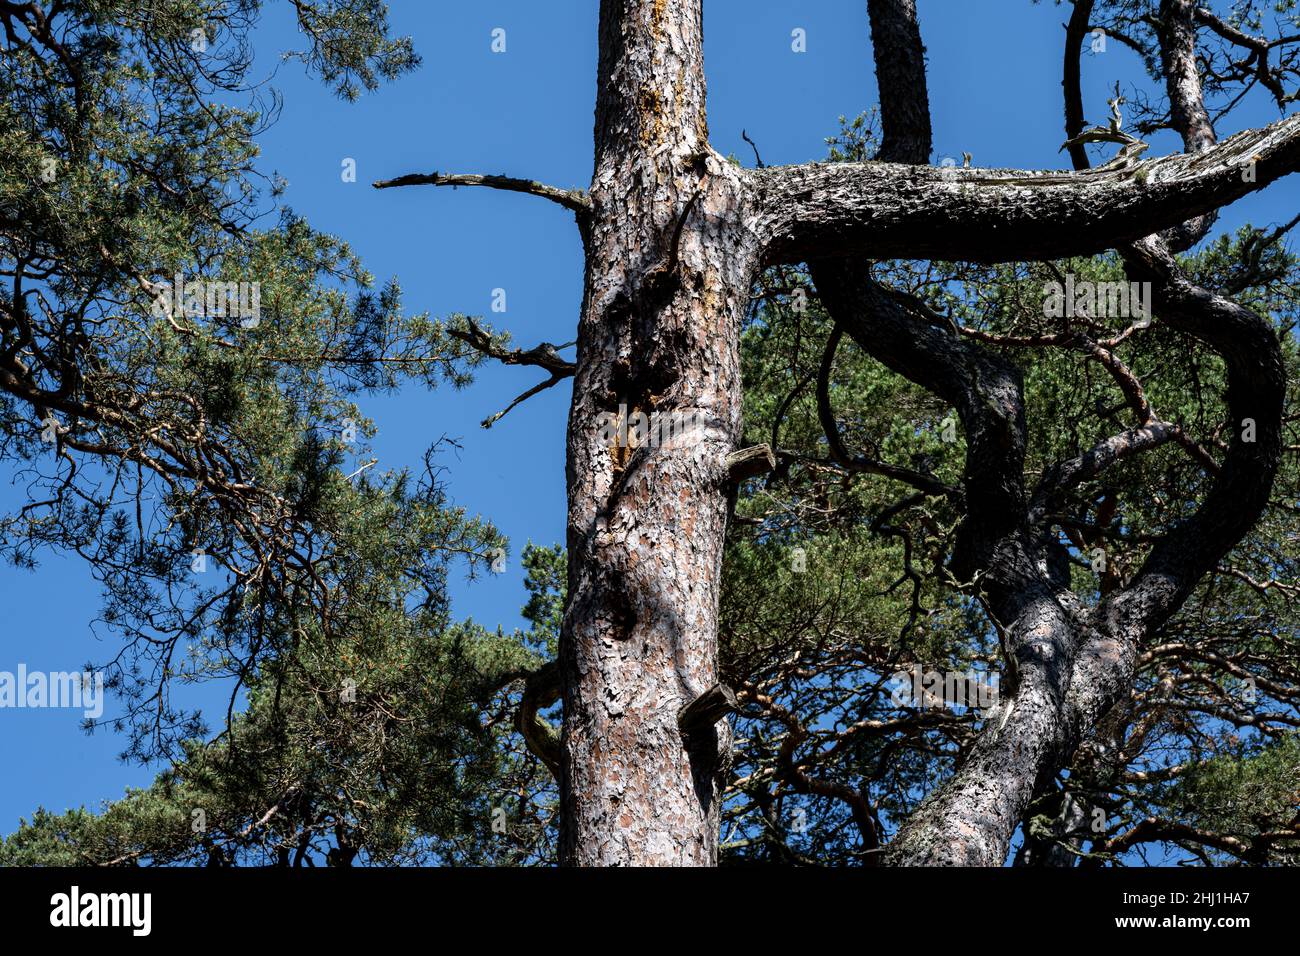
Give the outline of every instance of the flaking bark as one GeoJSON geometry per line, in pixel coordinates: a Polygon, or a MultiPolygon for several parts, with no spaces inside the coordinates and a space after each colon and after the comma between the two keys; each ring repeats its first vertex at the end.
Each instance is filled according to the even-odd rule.
{"type": "Polygon", "coordinates": [[[678,725],[678,712],[716,683],[716,632],[722,545],[728,514],[727,459],[740,435],[739,324],[759,262],[757,241],[747,228],[741,172],[710,150],[707,138],[700,1],[606,0],[601,4],[599,90],[591,229],[568,448],[570,599],[563,628],[561,662],[565,696],[561,852],[563,862],[580,865],[708,865],[716,861],[722,779],[731,736],[724,721],[688,748],[678,725]],[[622,456],[602,438],[599,418],[620,408],[695,423],[680,443],[643,445],[622,456]]]}

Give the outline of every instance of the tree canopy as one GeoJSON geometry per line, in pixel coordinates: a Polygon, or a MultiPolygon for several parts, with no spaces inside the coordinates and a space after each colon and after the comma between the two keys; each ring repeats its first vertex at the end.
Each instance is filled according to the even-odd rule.
{"type": "MultiPolygon", "coordinates": [[[[409,175],[375,185],[480,185],[543,196],[575,215],[590,262],[576,362],[547,342],[525,349],[480,317],[408,314],[396,279],[379,286],[350,247],[277,203],[278,183],[257,173],[257,136],[275,119],[277,93],[249,73],[257,0],[0,3],[0,462],[26,477],[28,504],[0,518],[0,556],[34,572],[48,550],[81,555],[105,589],[102,617],[122,639],[107,668],[129,757],[161,765],[155,783],[95,809],[35,813],[0,844],[0,865],[548,865],[585,858],[569,818],[601,819],[575,765],[624,738],[593,732],[604,720],[649,727],[628,752],[683,718],[642,715],[626,686],[658,687],[649,660],[688,706],[713,674],[733,716],[706,759],[686,726],[679,760],[701,801],[722,865],[954,862],[945,840],[969,812],[964,774],[994,781],[984,819],[1005,818],[966,859],[1048,866],[1300,864],[1300,339],[1300,259],[1287,244],[1299,220],[1214,232],[1217,208],[1300,167],[1296,118],[1217,140],[1244,86],[1262,85],[1284,113],[1300,98],[1296,3],[1235,3],[1222,15],[1175,0],[1075,0],[1066,40],[1064,128],[1074,173],[932,167],[925,67],[914,3],[870,2],[882,106],[830,129],[825,162],[772,168],[670,146],[699,184],[679,190],[631,288],[599,271],[625,250],[606,216],[614,173],[585,193],[504,177],[409,175]],[[421,473],[345,467],[373,432],[357,396],[405,388],[466,387],[488,360],[549,373],[519,399],[574,378],[569,541],[524,548],[527,628],[509,632],[458,617],[446,593],[449,573],[484,571],[510,545],[489,521],[454,505],[442,480],[444,440],[431,443],[421,473]],[[707,448],[761,449],[767,468],[668,463],[627,431],[612,451],[581,426],[585,412],[678,410],[685,393],[709,413],[707,448]],[[1112,100],[1118,122],[1089,139],[1078,95],[1078,48],[1095,29],[1141,54],[1153,86],[1112,100]],[[697,367],[708,334],[671,309],[736,298],[735,350],[697,367]],[[654,627],[635,675],[597,700],[586,682],[639,637],[654,627]],[[215,681],[230,690],[228,710],[214,721],[173,702],[174,683],[215,681]],[[713,247],[760,245],[729,218],[739,207],[765,240],[752,276],[713,247]],[[1138,138],[1167,128],[1183,136],[1184,154],[1142,160],[1138,138]],[[670,571],[715,530],[718,561],[700,544],[698,577],[670,571]],[[716,645],[682,649],[713,613],[716,645]]],[[[290,0],[307,47],[287,54],[345,100],[419,66],[411,40],[391,36],[379,0],[290,0]]],[[[636,104],[626,90],[601,89],[597,147],[638,170],[637,150],[613,145],[620,112],[693,131],[686,79],[680,103],[636,104]]],[[[640,2],[602,4],[602,75],[663,68],[617,25],[640,2]]]]}

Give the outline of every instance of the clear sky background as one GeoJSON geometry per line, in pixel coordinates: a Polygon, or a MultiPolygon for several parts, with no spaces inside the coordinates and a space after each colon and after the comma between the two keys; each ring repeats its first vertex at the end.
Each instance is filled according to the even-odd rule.
{"type": "MultiPolygon", "coordinates": [[[[581,294],[582,252],[571,214],[540,199],[485,190],[414,187],[376,192],[369,182],[415,171],[505,173],[570,188],[590,181],[598,0],[389,0],[393,31],[411,35],[425,62],[418,71],[351,104],[342,103],[278,54],[302,46],[287,3],[271,3],[253,39],[261,70],[285,96],[280,122],[262,137],[263,167],[288,179],[285,202],[319,229],[347,238],[379,281],[397,275],[410,310],[476,314],[512,331],[519,345],[573,340],[581,294]],[[508,312],[491,314],[492,289],[506,289],[508,312]],[[506,29],[507,53],[491,52],[492,30],[506,29]],[[342,182],[342,163],[356,160],[357,182],[342,182]]],[[[567,383],[536,396],[486,432],[477,423],[545,376],[536,370],[487,366],[466,391],[408,389],[396,395],[360,401],[380,429],[373,446],[383,467],[418,466],[423,449],[444,434],[460,441],[464,451],[444,459],[454,502],[492,519],[512,540],[506,574],[453,583],[454,612],[492,626],[516,627],[524,597],[517,555],[528,541],[550,545],[564,537],[564,428],[570,394],[567,383]]],[[[877,103],[865,0],[705,0],[710,127],[714,148],[753,164],[741,130],[747,130],[770,165],[823,159],[840,115],[853,116],[877,103]],[[807,30],[807,53],[791,52],[791,30],[807,30]]],[[[933,162],[971,152],[976,165],[1064,169],[1061,76],[1066,7],[1026,0],[919,0],[935,132],[933,162]]],[[[39,805],[54,811],[116,798],[126,786],[146,786],[156,770],[118,762],[122,740],[108,732],[84,736],[76,710],[0,710],[0,833],[10,832],[39,805]]],[[[35,573],[0,567],[0,670],[72,670],[109,657],[121,647],[112,631],[91,625],[99,607],[98,589],[81,561],[48,554],[35,573]]],[[[1084,59],[1086,116],[1100,124],[1114,80],[1146,84],[1134,54],[1112,41],[1105,53],[1084,59]]],[[[1236,204],[1222,216],[1217,230],[1289,220],[1300,207],[1299,175],[1236,204]]],[[[1256,92],[1219,130],[1221,136],[1279,118],[1267,99],[1256,92]]],[[[12,473],[0,473],[0,508],[25,501],[12,473]]],[[[1150,156],[1180,150],[1176,136],[1152,137],[1150,156]]]]}

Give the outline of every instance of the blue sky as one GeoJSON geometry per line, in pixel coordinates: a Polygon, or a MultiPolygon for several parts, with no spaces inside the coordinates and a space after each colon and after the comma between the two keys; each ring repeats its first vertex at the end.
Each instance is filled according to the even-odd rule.
{"type": "MultiPolygon", "coordinates": [[[[368,182],[414,171],[482,172],[526,176],[564,187],[585,185],[591,176],[597,0],[442,0],[390,0],[393,31],[411,35],[425,62],[418,71],[352,104],[340,102],[278,53],[301,46],[286,3],[272,3],[253,38],[261,69],[285,95],[280,122],[261,138],[264,170],[280,172],[290,184],[283,200],[314,225],[350,240],[377,278],[399,277],[409,309],[479,314],[512,331],[520,345],[572,340],[581,296],[581,249],[571,215],[539,199],[484,190],[417,187],[376,192],[368,182]],[[508,313],[490,314],[492,291],[506,289],[508,313]],[[507,53],[491,52],[491,32],[506,29],[507,53]],[[342,182],[342,163],[351,157],[357,164],[357,182],[342,182]]],[[[477,423],[543,377],[535,371],[488,366],[465,392],[410,390],[361,403],[380,428],[374,447],[384,467],[416,466],[424,449],[443,434],[459,439],[464,451],[447,459],[449,488],[457,504],[492,518],[512,540],[506,574],[453,584],[454,611],[489,625],[515,626],[524,597],[517,557],[524,544],[564,540],[564,428],[570,389],[562,385],[536,396],[486,432],[477,423]]],[[[706,0],[706,48],[713,146],[752,163],[742,128],[757,142],[768,165],[822,159],[839,115],[854,115],[877,102],[864,0],[706,0]],[[807,30],[807,53],[791,52],[791,30],[807,30]]],[[[1060,75],[1065,8],[1021,0],[920,0],[935,132],[935,161],[971,151],[976,165],[1064,168],[1060,75]]],[[[118,797],[126,785],[147,785],[155,770],[122,764],[115,758],[123,743],[109,732],[87,737],[79,731],[80,712],[62,710],[1,710],[0,763],[6,770],[0,797],[0,834],[9,832],[39,804],[56,811],[118,797]]],[[[113,633],[90,626],[99,606],[98,590],[80,561],[49,555],[35,573],[0,567],[0,670],[72,670],[118,649],[113,633]]],[[[1086,116],[1101,123],[1114,80],[1143,82],[1135,56],[1113,42],[1104,54],[1084,60],[1086,116]]],[[[1234,205],[1221,219],[1219,229],[1288,219],[1300,205],[1300,176],[1234,205]]],[[[1268,101],[1253,95],[1220,131],[1221,135],[1278,118],[1268,101]]],[[[0,508],[22,503],[21,485],[0,473],[0,508]]],[[[1154,136],[1150,156],[1179,150],[1175,136],[1154,136]]]]}

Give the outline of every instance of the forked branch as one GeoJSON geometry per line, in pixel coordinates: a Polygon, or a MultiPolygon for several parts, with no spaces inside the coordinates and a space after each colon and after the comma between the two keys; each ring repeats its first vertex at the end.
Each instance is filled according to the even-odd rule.
{"type": "Polygon", "coordinates": [[[528,350],[502,348],[491,336],[471,319],[467,319],[465,328],[448,328],[448,335],[464,342],[476,351],[503,364],[540,367],[551,373],[549,378],[520,394],[506,408],[481,422],[482,428],[489,428],[524,401],[574,375],[575,364],[560,356],[558,350],[574,343],[568,343],[558,346],[545,342],[528,350]]]}

